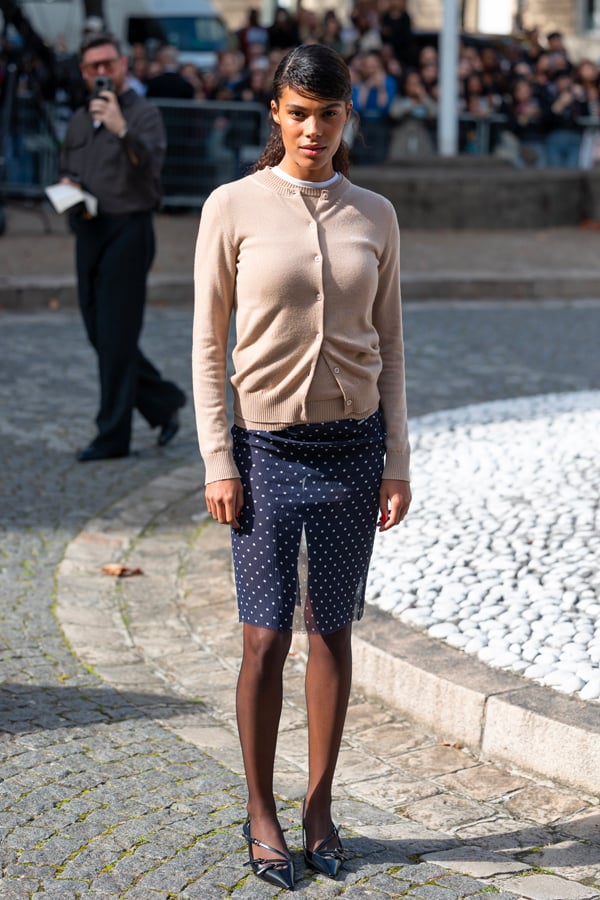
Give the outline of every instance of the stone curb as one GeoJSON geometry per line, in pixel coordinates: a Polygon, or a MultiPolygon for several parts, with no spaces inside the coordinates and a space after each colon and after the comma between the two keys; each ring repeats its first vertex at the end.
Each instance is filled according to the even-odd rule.
{"type": "MultiPolygon", "coordinates": [[[[532,683],[517,675],[486,667],[483,663],[408,627],[371,605],[363,621],[356,628],[354,640],[354,685],[401,711],[440,737],[459,743],[489,760],[516,765],[535,774],[593,794],[600,793],[600,718],[598,707],[532,683]]],[[[158,478],[129,495],[101,516],[89,521],[85,529],[72,540],[57,571],[56,614],[65,635],[76,655],[86,664],[95,666],[100,675],[113,684],[163,689],[166,683],[159,673],[150,671],[144,658],[133,645],[121,618],[116,614],[109,600],[115,583],[99,573],[108,556],[123,557],[160,511],[198,491],[200,463],[177,468],[172,474],[158,478]]],[[[230,540],[226,529],[218,529],[211,542],[225,546],[230,540]]],[[[165,560],[164,578],[169,578],[169,558],[165,560]]]]}
{"type": "MultiPolygon", "coordinates": [[[[563,270],[552,273],[545,271],[531,271],[521,274],[494,272],[462,272],[454,270],[431,273],[404,272],[402,276],[403,297],[406,302],[434,300],[532,300],[573,300],[600,296],[600,277],[596,271],[576,270],[563,270]]],[[[76,281],[74,275],[62,276],[25,276],[0,278],[0,309],[28,312],[55,306],[71,308],[77,305],[76,281]]],[[[189,276],[182,274],[150,274],[147,299],[151,305],[190,305],[193,301],[193,284],[189,276]]]]}
{"type": "Polygon", "coordinates": [[[364,622],[357,629],[354,639],[354,664],[355,680],[365,692],[390,704],[441,737],[461,743],[484,758],[511,764],[538,775],[593,794],[600,792],[600,711],[597,706],[531,682],[515,674],[488,667],[477,659],[412,629],[373,606],[369,606],[364,622]]]}

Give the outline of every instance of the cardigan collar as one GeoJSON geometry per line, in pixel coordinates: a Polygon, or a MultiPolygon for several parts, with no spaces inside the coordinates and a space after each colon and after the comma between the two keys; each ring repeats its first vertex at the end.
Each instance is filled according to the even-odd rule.
{"type": "Polygon", "coordinates": [[[337,201],[350,185],[349,180],[340,173],[340,177],[334,184],[324,187],[309,187],[302,185],[296,185],[282,178],[273,172],[271,166],[254,173],[254,177],[266,187],[276,193],[287,196],[302,194],[306,196],[318,198],[329,198],[332,202],[337,201]]]}

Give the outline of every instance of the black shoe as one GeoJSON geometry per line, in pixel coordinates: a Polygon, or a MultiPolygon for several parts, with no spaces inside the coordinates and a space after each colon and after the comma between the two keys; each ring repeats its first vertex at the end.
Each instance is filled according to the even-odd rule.
{"type": "Polygon", "coordinates": [[[176,435],[180,429],[179,411],[175,410],[167,421],[162,426],[157,441],[158,446],[163,447],[167,445],[176,435]]]}
{"type": "Polygon", "coordinates": [[[249,859],[244,865],[250,866],[256,876],[273,885],[292,891],[294,890],[294,863],[289,853],[278,850],[252,837],[250,831],[250,820],[248,819],[243,826],[242,833],[248,844],[249,859]],[[252,845],[258,846],[276,855],[272,858],[254,858],[252,854],[252,845]]]}
{"type": "Polygon", "coordinates": [[[316,871],[330,878],[335,878],[339,872],[345,858],[344,851],[337,828],[334,824],[328,836],[322,840],[313,851],[309,851],[306,846],[306,831],[304,819],[304,804],[303,806],[302,827],[303,847],[304,857],[307,864],[316,871]],[[335,839],[338,845],[331,848],[327,847],[327,843],[335,839]]]}
{"type": "Polygon", "coordinates": [[[122,458],[129,455],[129,451],[119,452],[114,452],[103,450],[97,447],[93,444],[90,444],[89,446],[77,452],[76,457],[77,461],[81,462],[96,461],[109,459],[122,458]]]}

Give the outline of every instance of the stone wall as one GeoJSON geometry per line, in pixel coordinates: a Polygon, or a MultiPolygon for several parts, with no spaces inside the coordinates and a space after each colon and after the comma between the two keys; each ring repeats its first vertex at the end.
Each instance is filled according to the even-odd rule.
{"type": "Polygon", "coordinates": [[[430,165],[390,164],[376,168],[352,168],[352,180],[389,198],[395,207],[401,227],[469,229],[523,229],[579,225],[584,220],[600,220],[600,172],[586,172],[579,170],[522,170],[498,164],[465,165],[458,160],[453,162],[435,162],[430,165]]]}

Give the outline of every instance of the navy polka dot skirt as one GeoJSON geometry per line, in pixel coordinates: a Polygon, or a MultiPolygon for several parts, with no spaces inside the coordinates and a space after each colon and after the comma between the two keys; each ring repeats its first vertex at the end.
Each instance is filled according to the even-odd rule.
{"type": "Polygon", "coordinates": [[[343,420],[325,423],[296,425],[274,432],[252,430],[232,426],[234,456],[244,485],[244,506],[238,530],[232,530],[233,559],[240,621],[278,631],[302,630],[326,634],[333,632],[362,617],[367,574],[375,535],[384,457],[384,438],[381,415],[380,411],[363,420],[343,420]]]}

